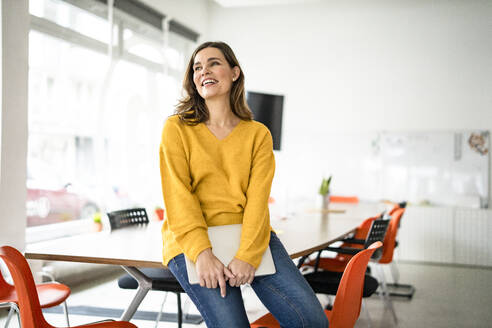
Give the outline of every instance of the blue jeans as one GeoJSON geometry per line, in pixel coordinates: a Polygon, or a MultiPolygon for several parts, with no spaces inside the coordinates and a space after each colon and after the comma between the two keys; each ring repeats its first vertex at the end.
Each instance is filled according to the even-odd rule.
{"type": "MultiPolygon", "coordinates": [[[[276,269],[276,273],[272,275],[259,276],[254,279],[251,286],[261,301],[280,323],[281,327],[296,328],[323,328],[328,327],[328,321],[321,306],[312,289],[292,261],[276,234],[271,232],[270,246],[276,269]]],[[[198,284],[189,285],[184,255],[180,254],[174,258],[168,263],[168,267],[172,272],[188,295],[197,307],[209,328],[249,328],[250,326],[244,306],[240,288],[227,286],[227,293],[225,298],[221,297],[219,288],[209,289],[198,284]]]]}

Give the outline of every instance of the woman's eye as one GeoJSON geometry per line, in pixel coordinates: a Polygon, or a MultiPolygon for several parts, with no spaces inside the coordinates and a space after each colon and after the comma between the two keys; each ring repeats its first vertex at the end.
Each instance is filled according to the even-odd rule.
{"type": "Polygon", "coordinates": [[[211,65],[213,66],[220,63],[216,62],[212,62],[211,65]]]}
{"type": "Polygon", "coordinates": [[[198,67],[198,66],[194,68],[194,71],[197,71],[202,68],[200,67],[198,67]]]}

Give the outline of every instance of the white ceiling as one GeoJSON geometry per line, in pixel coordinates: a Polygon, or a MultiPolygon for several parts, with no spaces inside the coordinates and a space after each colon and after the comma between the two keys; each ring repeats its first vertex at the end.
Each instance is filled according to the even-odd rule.
{"type": "Polygon", "coordinates": [[[223,7],[239,7],[258,6],[277,5],[281,5],[299,3],[307,3],[320,2],[324,0],[213,0],[217,3],[223,7]]]}

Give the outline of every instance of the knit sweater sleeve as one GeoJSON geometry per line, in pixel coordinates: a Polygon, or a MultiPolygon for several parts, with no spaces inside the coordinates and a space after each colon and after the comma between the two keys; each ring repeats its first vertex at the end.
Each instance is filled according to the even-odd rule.
{"type": "Polygon", "coordinates": [[[176,120],[168,119],[165,124],[163,130],[160,148],[160,164],[162,191],[167,214],[168,225],[173,235],[176,242],[188,258],[195,262],[200,252],[207,248],[211,247],[207,232],[207,226],[197,196],[193,193],[191,182],[192,182],[187,154],[185,149],[184,136],[176,120]]]}
{"type": "Polygon", "coordinates": [[[260,265],[262,257],[269,243],[270,231],[270,223],[268,201],[275,169],[275,161],[273,153],[273,146],[272,137],[266,126],[264,131],[253,151],[254,151],[246,197],[247,199],[243,215],[243,225],[241,235],[240,247],[235,257],[252,265],[256,268],[260,265]]]}

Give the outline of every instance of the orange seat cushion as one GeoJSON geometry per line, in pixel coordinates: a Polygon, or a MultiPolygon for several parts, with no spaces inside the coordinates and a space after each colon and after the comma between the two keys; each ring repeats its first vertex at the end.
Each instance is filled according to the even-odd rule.
{"type": "MultiPolygon", "coordinates": [[[[280,326],[278,322],[271,313],[268,313],[258,319],[251,324],[251,328],[280,328],[280,326]]],[[[324,310],[324,311],[330,323],[331,319],[332,311],[328,310],[324,310]]]]}

